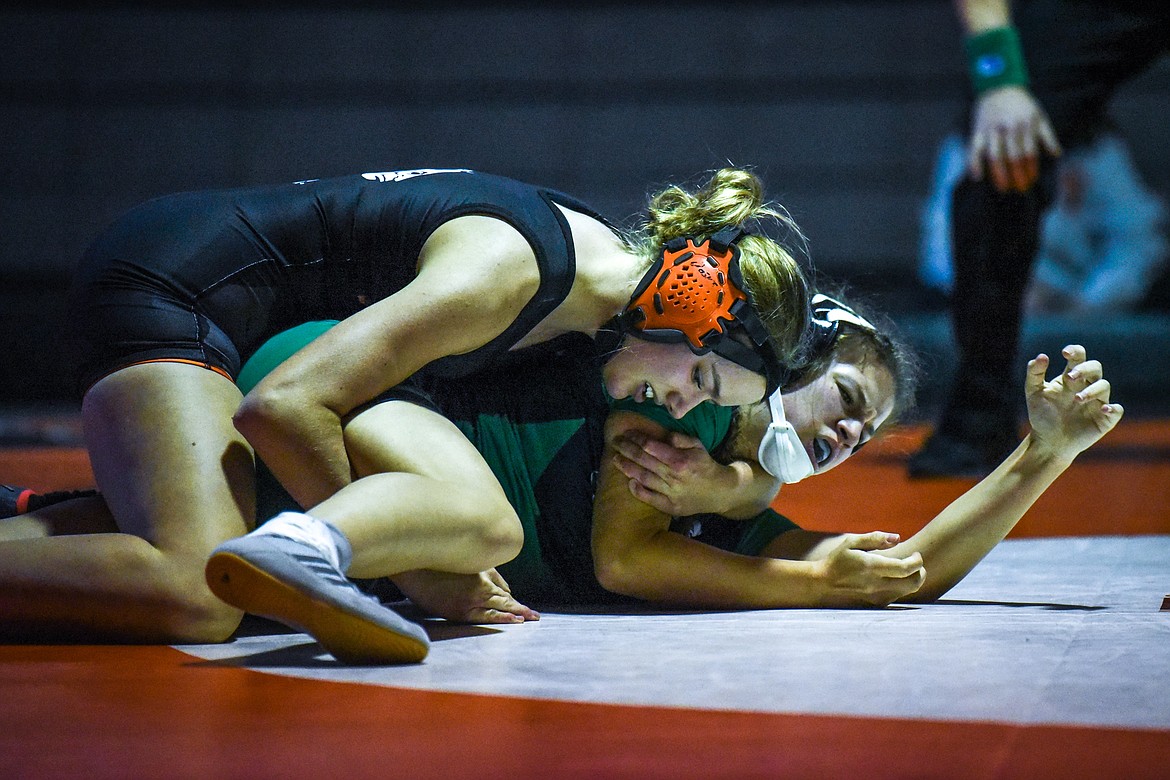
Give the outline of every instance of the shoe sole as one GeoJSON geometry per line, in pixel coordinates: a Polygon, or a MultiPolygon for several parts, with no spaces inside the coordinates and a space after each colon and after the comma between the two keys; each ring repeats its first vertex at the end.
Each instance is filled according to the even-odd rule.
{"type": "Polygon", "coordinates": [[[313,636],[326,650],[343,663],[358,665],[419,663],[428,655],[429,645],[409,635],[398,632],[342,610],[336,606],[311,597],[269,574],[237,554],[223,552],[212,555],[205,569],[206,582],[214,594],[222,600],[249,613],[287,624],[313,636]]]}

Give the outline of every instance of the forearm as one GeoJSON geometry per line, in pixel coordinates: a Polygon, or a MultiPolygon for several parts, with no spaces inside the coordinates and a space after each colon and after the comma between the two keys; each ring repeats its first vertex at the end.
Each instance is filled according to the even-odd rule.
{"type": "Polygon", "coordinates": [[[299,410],[296,414],[283,413],[270,406],[245,404],[235,418],[236,426],[254,448],[257,455],[300,506],[310,508],[331,496],[351,481],[351,469],[345,449],[340,420],[336,415],[325,409],[313,410],[299,410]]]}
{"type": "MultiPolygon", "coordinates": [[[[592,544],[596,575],[601,585],[611,591],[649,601],[705,608],[755,608],[814,605],[816,598],[816,577],[821,564],[801,561],[784,561],[729,553],[669,531],[670,515],[635,498],[627,487],[627,478],[620,472],[610,456],[602,459],[593,511],[592,544]]],[[[660,434],[660,427],[643,417],[626,412],[612,413],[606,424],[607,446],[613,447],[616,437],[631,430],[641,430],[652,436],[660,434]]]]}
{"type": "Polygon", "coordinates": [[[914,601],[930,601],[941,597],[964,577],[998,544],[1005,538],[1039,497],[1069,465],[1071,459],[1041,450],[1030,434],[1010,457],[987,477],[956,500],[915,535],[884,553],[902,557],[919,551],[923,556],[926,576],[923,586],[907,600],[914,601]]]}
{"type": "Polygon", "coordinates": [[[974,35],[989,30],[1007,26],[1011,24],[1011,12],[1008,0],[953,0],[959,20],[968,35],[974,35]]]}
{"type": "Polygon", "coordinates": [[[645,539],[621,556],[600,564],[598,574],[601,584],[609,590],[643,600],[675,606],[710,609],[750,609],[821,606],[827,604],[827,593],[819,563],[740,555],[724,551],[668,531],[662,531],[645,539]]]}

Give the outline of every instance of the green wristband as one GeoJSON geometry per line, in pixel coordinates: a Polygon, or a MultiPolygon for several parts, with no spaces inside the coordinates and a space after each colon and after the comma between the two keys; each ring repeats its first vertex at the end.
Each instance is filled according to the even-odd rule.
{"type": "Polygon", "coordinates": [[[1014,27],[1007,26],[988,30],[969,37],[966,42],[969,73],[976,95],[1002,86],[1026,86],[1029,82],[1025,63],[1018,35],[1014,27]]]}

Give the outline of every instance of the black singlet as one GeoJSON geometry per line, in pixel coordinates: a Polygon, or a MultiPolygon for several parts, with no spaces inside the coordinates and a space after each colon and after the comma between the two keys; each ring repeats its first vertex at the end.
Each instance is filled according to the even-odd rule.
{"type": "Polygon", "coordinates": [[[148,201],[125,214],[91,245],[79,266],[71,296],[71,323],[81,365],[81,391],[105,374],[134,363],[160,359],[181,359],[207,364],[235,378],[243,362],[270,336],[308,320],[341,319],[400,290],[413,279],[423,243],[443,222],[473,213],[500,218],[518,230],[532,246],[540,271],[540,288],[512,325],[491,342],[472,352],[439,360],[426,369],[440,376],[460,376],[481,368],[514,345],[568,296],[575,274],[575,255],[568,224],[554,203],[604,221],[594,210],[566,194],[467,169],[425,170],[372,173],[267,186],[173,194],[148,201]]]}

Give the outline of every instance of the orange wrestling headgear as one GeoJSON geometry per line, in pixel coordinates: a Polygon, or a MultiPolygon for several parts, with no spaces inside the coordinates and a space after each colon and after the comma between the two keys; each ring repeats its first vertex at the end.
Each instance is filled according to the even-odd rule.
{"type": "Polygon", "coordinates": [[[788,372],[775,355],[766,330],[756,311],[740,273],[737,241],[747,232],[739,226],[725,229],[700,242],[691,237],[673,239],[665,243],[662,254],[641,280],[619,321],[623,331],[647,340],[671,343],[685,342],[696,355],[712,352],[766,377],[770,393],[787,379],[788,372]]]}

